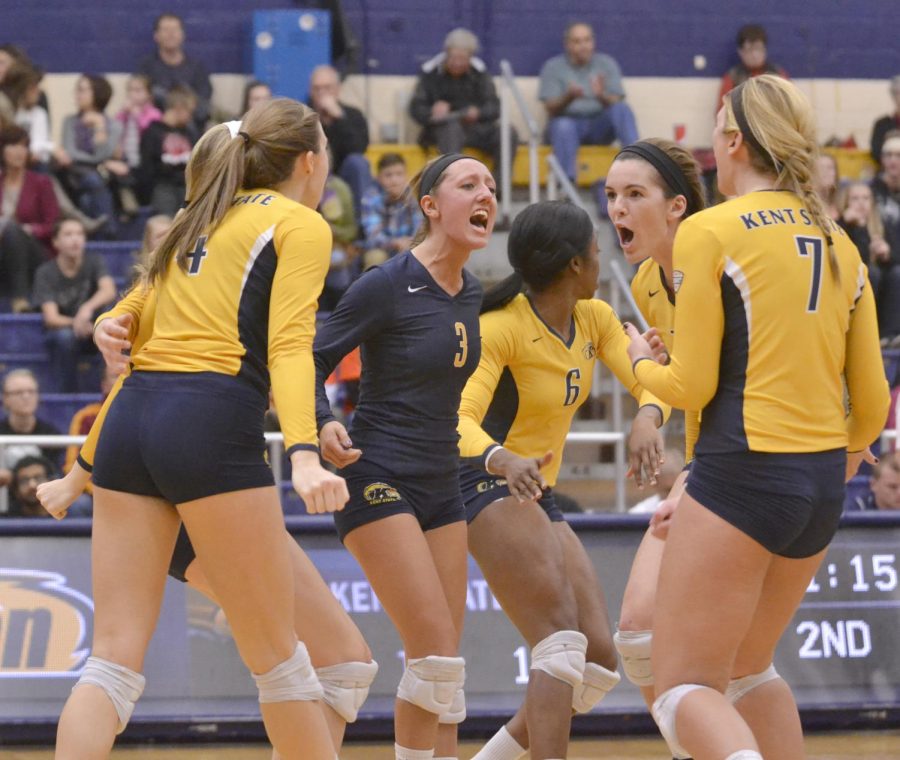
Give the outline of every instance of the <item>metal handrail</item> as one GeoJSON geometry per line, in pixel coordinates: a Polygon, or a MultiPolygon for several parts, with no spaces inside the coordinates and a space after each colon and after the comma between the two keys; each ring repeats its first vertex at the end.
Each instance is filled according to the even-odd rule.
{"type": "MultiPolygon", "coordinates": [[[[0,456],[4,451],[6,446],[19,446],[28,445],[49,448],[61,448],[72,445],[81,445],[88,437],[84,435],[0,435],[0,456]]],[[[596,444],[611,443],[615,445],[617,452],[621,448],[624,454],[625,436],[624,432],[569,432],[565,442],[575,444],[596,444]]],[[[264,433],[265,441],[269,449],[269,457],[276,483],[282,482],[282,459],[284,436],[279,432],[264,433]]],[[[625,512],[625,476],[624,455],[620,463],[617,454],[616,469],[616,511],[625,512]]],[[[6,489],[0,489],[0,511],[7,511],[7,496],[6,489]]]]}
{"type": "Polygon", "coordinates": [[[510,93],[526,126],[528,134],[529,164],[529,202],[533,204],[540,200],[538,149],[541,138],[540,130],[515,80],[515,76],[510,62],[504,58],[499,65],[504,86],[501,99],[501,161],[503,165],[502,187],[503,195],[501,200],[503,213],[508,219],[511,209],[511,169],[514,158],[511,154],[511,145],[509,137],[510,116],[509,111],[509,100],[506,93],[510,93]]]}
{"type": "Polygon", "coordinates": [[[578,193],[574,185],[567,175],[555,154],[551,153],[547,158],[548,169],[547,194],[548,200],[556,200],[558,195],[558,186],[562,188],[563,192],[570,201],[586,211],[588,210],[578,193]]]}

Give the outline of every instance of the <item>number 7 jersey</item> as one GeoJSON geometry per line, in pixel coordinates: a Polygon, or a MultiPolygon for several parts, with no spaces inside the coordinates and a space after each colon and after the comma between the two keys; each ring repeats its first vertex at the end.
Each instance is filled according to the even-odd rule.
{"type": "Polygon", "coordinates": [[[887,415],[888,391],[880,354],[874,301],[866,270],[854,245],[836,225],[832,233],[840,276],[833,272],[824,235],[795,194],[783,191],[755,191],[692,216],[679,226],[674,249],[676,296],[674,351],[668,368],[643,360],[634,365],[637,380],[667,403],[682,409],[703,411],[697,454],[743,451],[780,452],[813,452],[848,447],[858,451],[876,439],[887,415]],[[845,382],[850,401],[849,419],[845,405],[845,382]]]}

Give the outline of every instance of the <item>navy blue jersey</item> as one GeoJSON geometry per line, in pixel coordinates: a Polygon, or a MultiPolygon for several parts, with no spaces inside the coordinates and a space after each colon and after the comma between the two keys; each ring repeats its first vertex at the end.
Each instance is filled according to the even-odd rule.
{"type": "Polygon", "coordinates": [[[427,475],[457,471],[459,457],[457,425],[461,391],[480,360],[479,310],[483,291],[476,278],[465,270],[463,289],[452,298],[409,251],[369,270],[346,291],[329,319],[317,332],[314,348],[317,382],[317,422],[320,427],[334,419],[324,391],[324,381],[347,352],[360,345],[362,370],[358,405],[349,431],[355,447],[363,449],[362,462],[373,464],[394,475],[427,475]]]}

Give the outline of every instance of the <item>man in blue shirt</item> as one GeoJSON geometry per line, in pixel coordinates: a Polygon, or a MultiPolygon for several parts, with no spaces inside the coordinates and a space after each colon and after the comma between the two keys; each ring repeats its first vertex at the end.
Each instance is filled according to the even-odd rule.
{"type": "Polygon", "coordinates": [[[575,21],[567,27],[564,35],[565,53],[550,59],[543,65],[540,75],[539,98],[544,104],[549,118],[548,137],[554,153],[571,180],[575,180],[577,151],[581,144],[608,145],[617,139],[623,147],[638,140],[638,134],[634,115],[626,101],[619,66],[611,56],[595,52],[594,34],[590,24],[575,21]]]}

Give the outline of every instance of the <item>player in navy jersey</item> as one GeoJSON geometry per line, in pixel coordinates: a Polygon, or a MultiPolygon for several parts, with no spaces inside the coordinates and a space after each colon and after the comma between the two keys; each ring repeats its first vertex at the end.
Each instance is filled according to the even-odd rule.
{"type": "Polygon", "coordinates": [[[480,352],[478,312],[483,292],[477,280],[463,268],[472,251],[486,246],[496,217],[495,179],[478,160],[452,153],[431,161],[412,184],[426,221],[412,249],[368,271],[349,288],[326,323],[317,332],[314,347],[317,377],[317,418],[322,456],[342,469],[351,497],[345,509],[334,517],[338,533],[363,570],[403,641],[407,665],[398,688],[395,710],[395,749],[397,760],[455,756],[455,725],[465,717],[464,692],[465,664],[458,651],[466,600],[467,549],[465,513],[459,487],[457,422],[461,390],[478,363],[480,352]],[[359,400],[349,433],[333,416],[324,391],[324,382],[338,362],[357,345],[361,347],[362,370],[359,400]]]}
{"type": "Polygon", "coordinates": [[[634,380],[627,354],[628,340],[611,306],[594,297],[599,270],[597,242],[593,224],[587,212],[568,202],[551,201],[532,205],[517,215],[510,234],[507,254],[515,272],[485,295],[481,317],[482,357],[463,393],[460,409],[461,486],[466,503],[470,549],[499,603],[532,649],[530,678],[523,708],[476,756],[480,760],[516,760],[529,748],[534,758],[564,758],[567,749],[572,711],[589,712],[619,680],[604,595],[587,554],[556,504],[553,493],[571,420],[589,395],[596,361],[604,362],[661,425],[662,411],[634,380]]]}
{"type": "Polygon", "coordinates": [[[873,296],[859,252],[827,215],[812,186],[817,133],[812,108],[795,84],[764,74],[746,82],[726,96],[712,136],[721,190],[734,199],[682,221],[675,239],[673,267],[676,271],[675,347],[667,367],[654,362],[645,340],[629,327],[634,374],[641,384],[675,407],[701,411],[700,432],[690,473],[665,543],[653,616],[652,665],[656,697],[652,712],[674,756],[758,760],[764,757],[803,758],[803,739],[796,705],[787,683],[766,673],[779,639],[794,614],[834,535],[842,511],[844,478],[854,474],[864,452],[883,427],[889,396],[880,354],[873,296]],[[755,721],[781,722],[777,746],[769,750],[734,706],[729,680],[737,668],[745,675],[738,689],[753,689],[755,721]]]}

